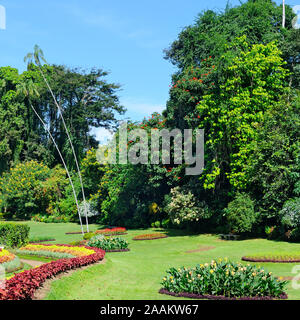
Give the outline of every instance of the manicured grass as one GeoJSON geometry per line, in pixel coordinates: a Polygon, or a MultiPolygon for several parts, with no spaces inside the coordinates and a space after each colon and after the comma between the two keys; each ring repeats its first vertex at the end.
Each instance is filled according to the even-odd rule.
{"type": "MultiPolygon", "coordinates": [[[[121,236],[129,242],[130,251],[123,253],[106,253],[106,263],[88,267],[84,270],[76,271],[71,275],[52,282],[51,290],[45,299],[54,300],[71,299],[112,300],[117,299],[144,300],[151,299],[155,300],[162,299],[183,299],[159,294],[158,291],[161,287],[160,282],[170,267],[192,267],[199,263],[209,262],[213,259],[228,257],[233,262],[249,263],[241,261],[242,256],[254,254],[278,252],[283,253],[300,252],[300,244],[258,239],[235,241],[221,241],[214,235],[189,235],[181,231],[166,231],[168,238],[151,241],[133,241],[132,238],[137,235],[156,232],[164,232],[164,230],[156,229],[149,229],[145,230],[129,230],[127,235],[121,236]],[[211,249],[205,251],[206,247],[211,249]],[[202,248],[203,250],[195,251],[202,248]],[[194,251],[189,253],[186,251],[194,251]]],[[[80,231],[80,226],[76,224],[49,224],[34,222],[28,222],[31,228],[30,237],[39,236],[52,236],[56,239],[55,243],[69,243],[76,240],[81,240],[81,235],[65,235],[65,232],[80,231]]],[[[298,263],[250,263],[262,266],[276,276],[284,276],[293,277],[292,268],[298,263]]],[[[300,299],[300,290],[293,289],[290,281],[287,290],[290,299],[300,299]]],[[[96,230],[102,226],[91,225],[90,230],[96,230]]]]}
{"type": "MultiPolygon", "coordinates": [[[[51,290],[46,298],[50,300],[73,299],[109,300],[118,299],[145,300],[150,299],[184,299],[161,295],[157,292],[161,287],[160,282],[167,269],[180,266],[192,267],[199,263],[209,262],[213,259],[227,257],[232,261],[247,263],[241,261],[241,256],[268,252],[279,252],[300,251],[300,244],[257,239],[234,241],[220,241],[216,235],[188,235],[181,231],[167,231],[168,238],[151,241],[133,241],[132,237],[140,234],[158,232],[163,232],[163,230],[153,229],[145,230],[129,230],[127,235],[121,236],[128,240],[131,251],[124,253],[106,253],[106,264],[96,265],[76,272],[69,276],[52,282],[51,290]],[[195,250],[203,247],[216,247],[210,250],[197,251],[190,253],[185,252],[195,250]]],[[[44,224],[31,222],[31,236],[38,235],[51,235],[55,237],[58,243],[66,243],[80,239],[81,235],[65,235],[65,232],[81,229],[76,224],[44,224]]],[[[295,276],[291,270],[297,263],[286,264],[268,263],[256,263],[277,276],[295,276]]],[[[290,281],[287,292],[290,299],[300,299],[300,290],[292,289],[290,281]]]]}
{"type": "MultiPolygon", "coordinates": [[[[82,234],[68,235],[64,233],[71,232],[80,232],[81,228],[79,224],[73,223],[45,223],[29,221],[27,222],[19,222],[21,223],[25,223],[29,225],[30,229],[30,238],[43,237],[47,236],[56,240],[42,243],[49,243],[53,244],[58,243],[63,243],[67,244],[73,241],[82,240],[82,234]]],[[[102,227],[101,225],[91,224],[89,226],[90,231],[94,231],[102,227]]],[[[84,224],[84,231],[86,231],[86,227],[84,224]]]]}

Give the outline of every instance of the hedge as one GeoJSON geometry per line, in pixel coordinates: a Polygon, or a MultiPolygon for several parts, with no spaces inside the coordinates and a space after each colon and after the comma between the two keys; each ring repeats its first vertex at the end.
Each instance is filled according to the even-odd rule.
{"type": "Polygon", "coordinates": [[[7,223],[0,223],[0,244],[10,247],[16,247],[18,248],[23,246],[27,244],[29,240],[29,234],[30,228],[29,226],[25,224],[7,223]]]}

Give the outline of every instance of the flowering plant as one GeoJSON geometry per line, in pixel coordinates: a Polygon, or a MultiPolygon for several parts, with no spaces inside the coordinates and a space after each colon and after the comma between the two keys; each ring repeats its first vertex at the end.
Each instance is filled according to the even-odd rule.
{"type": "Polygon", "coordinates": [[[10,253],[8,250],[0,249],[0,264],[11,261],[15,258],[14,254],[10,253]]]}
{"type": "Polygon", "coordinates": [[[86,256],[90,255],[94,253],[94,251],[81,246],[56,245],[40,244],[30,244],[26,246],[19,249],[19,252],[29,253],[29,252],[34,254],[35,251],[37,256],[41,252],[54,252],[67,254],[78,257],[81,256],[86,256]]]}
{"type": "MultiPolygon", "coordinates": [[[[32,299],[36,290],[44,283],[44,281],[62,272],[65,272],[69,270],[74,269],[91,264],[103,259],[106,253],[101,249],[85,247],[78,247],[80,248],[89,250],[94,253],[84,256],[80,256],[66,259],[62,259],[48,263],[44,264],[39,267],[19,273],[14,276],[6,281],[5,287],[4,291],[0,289],[0,300],[25,300],[32,299]]],[[[55,245],[57,246],[73,248],[75,247],[68,245],[55,245]]]]}
{"type": "Polygon", "coordinates": [[[124,239],[120,237],[112,237],[106,238],[102,235],[96,235],[96,236],[90,239],[88,243],[88,246],[92,247],[96,247],[102,249],[106,251],[120,251],[118,250],[124,251],[129,248],[128,247],[128,242],[124,239]]]}
{"type": "Polygon", "coordinates": [[[268,297],[281,298],[286,296],[283,290],[286,285],[287,281],[280,281],[273,276],[271,272],[267,272],[262,268],[250,265],[245,265],[229,262],[220,258],[218,262],[212,260],[210,264],[207,263],[198,265],[194,268],[170,268],[167,272],[167,276],[164,277],[161,283],[164,286],[161,292],[166,293],[168,292],[177,294],[184,293],[196,294],[202,297],[215,296],[220,296],[230,298],[261,297],[268,297]]]}
{"type": "Polygon", "coordinates": [[[100,230],[98,230],[95,232],[96,234],[109,235],[118,235],[125,234],[127,232],[126,228],[121,227],[118,227],[114,228],[108,228],[100,230]]]}

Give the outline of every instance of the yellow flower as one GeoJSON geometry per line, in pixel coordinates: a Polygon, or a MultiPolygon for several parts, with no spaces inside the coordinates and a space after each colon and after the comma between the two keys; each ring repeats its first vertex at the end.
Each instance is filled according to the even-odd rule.
{"type": "Polygon", "coordinates": [[[210,271],[211,275],[214,271],[212,268],[210,271]]]}

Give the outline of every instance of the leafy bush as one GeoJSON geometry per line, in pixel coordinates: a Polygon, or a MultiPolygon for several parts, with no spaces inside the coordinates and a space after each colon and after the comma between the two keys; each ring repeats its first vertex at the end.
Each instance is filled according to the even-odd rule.
{"type": "Polygon", "coordinates": [[[160,228],[161,226],[161,222],[160,221],[156,221],[152,223],[151,226],[153,228],[160,228]]]}
{"type": "Polygon", "coordinates": [[[88,246],[92,247],[96,247],[106,251],[121,250],[127,249],[128,247],[128,242],[124,239],[120,237],[111,237],[107,238],[102,235],[98,235],[92,238],[91,238],[89,242],[88,241],[88,246]]]}
{"type": "Polygon", "coordinates": [[[4,212],[4,218],[21,219],[29,219],[34,215],[41,214],[45,216],[58,216],[62,213],[59,207],[60,200],[64,197],[65,189],[68,183],[65,171],[59,165],[52,169],[51,169],[42,163],[38,163],[37,161],[29,161],[17,165],[8,172],[4,173],[0,180],[0,211],[4,212]]]}
{"type": "Polygon", "coordinates": [[[29,240],[29,234],[30,228],[29,226],[25,224],[5,223],[0,223],[0,243],[5,245],[9,247],[19,247],[23,246],[27,244],[29,240]]]}
{"type": "Polygon", "coordinates": [[[294,198],[296,199],[291,199],[284,203],[284,205],[281,211],[280,212],[281,220],[282,224],[288,227],[297,228],[295,227],[300,227],[300,198],[294,198]]]}
{"type": "Polygon", "coordinates": [[[64,215],[56,216],[51,216],[53,215],[48,216],[37,214],[38,215],[34,215],[31,219],[33,221],[47,223],[66,223],[71,221],[71,217],[68,217],[64,215]]]}
{"type": "Polygon", "coordinates": [[[298,241],[296,242],[300,241],[300,227],[296,228],[292,230],[291,229],[289,240],[292,241],[298,241]]]}
{"type": "Polygon", "coordinates": [[[178,293],[188,293],[206,296],[212,295],[215,296],[234,297],[238,298],[245,297],[281,297],[284,293],[284,289],[286,285],[286,281],[279,281],[270,273],[259,267],[248,265],[244,266],[238,263],[238,264],[219,259],[218,263],[213,260],[209,263],[198,265],[194,268],[170,268],[167,272],[167,276],[163,278],[162,282],[163,288],[169,292],[178,293]]]}
{"type": "Polygon", "coordinates": [[[85,240],[89,240],[96,235],[94,234],[96,233],[90,232],[85,234],[84,233],[83,239],[85,240]]]}
{"type": "Polygon", "coordinates": [[[169,228],[171,223],[170,220],[171,219],[163,219],[161,223],[162,228],[166,228],[165,229],[169,228]]]}
{"type": "Polygon", "coordinates": [[[300,186],[299,182],[300,172],[300,144],[299,137],[300,115],[300,96],[298,93],[298,100],[291,104],[286,100],[268,110],[264,116],[264,122],[257,127],[257,137],[250,147],[252,150],[249,159],[248,175],[249,188],[248,188],[256,202],[258,208],[261,216],[268,218],[278,218],[278,214],[283,207],[284,203],[290,199],[300,195],[297,192],[297,186],[300,186]]]}
{"type": "Polygon", "coordinates": [[[251,231],[253,225],[256,220],[256,214],[254,210],[254,203],[251,199],[249,195],[245,194],[238,194],[234,200],[228,204],[228,206],[225,210],[226,217],[230,227],[233,232],[240,233],[247,232],[251,231]]]}
{"type": "Polygon", "coordinates": [[[202,202],[200,206],[195,205],[197,201],[195,197],[190,191],[186,191],[182,190],[178,187],[174,187],[171,191],[170,197],[166,197],[166,205],[164,209],[169,216],[171,220],[174,224],[180,224],[185,222],[189,222],[198,221],[203,218],[208,218],[208,210],[202,202]]]}
{"type": "Polygon", "coordinates": [[[86,205],[87,214],[88,218],[93,217],[98,215],[99,213],[96,208],[95,205],[94,201],[90,200],[86,201],[87,202],[82,201],[79,206],[79,211],[81,216],[84,217],[85,217],[85,203],[86,205]]]}

